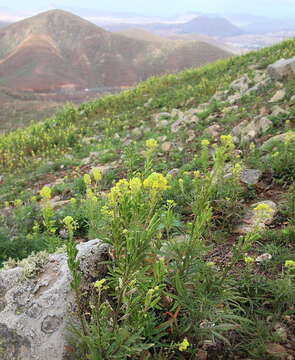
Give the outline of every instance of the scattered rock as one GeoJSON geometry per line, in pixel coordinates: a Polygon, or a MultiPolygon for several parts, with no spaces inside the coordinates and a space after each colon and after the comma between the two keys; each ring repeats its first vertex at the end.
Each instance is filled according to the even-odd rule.
{"type": "Polygon", "coordinates": [[[174,145],[170,142],[164,142],[161,147],[161,150],[164,152],[170,152],[172,150],[173,146],[174,145]]]}
{"type": "Polygon", "coordinates": [[[220,125],[216,124],[214,124],[210,126],[204,131],[204,133],[213,138],[215,138],[219,136],[219,132],[221,128],[220,125]]]}
{"type": "Polygon", "coordinates": [[[234,104],[241,99],[242,96],[239,94],[235,94],[230,96],[227,98],[227,100],[231,105],[234,104]]]}
{"type": "Polygon", "coordinates": [[[271,103],[277,102],[283,100],[285,98],[286,94],[286,90],[285,89],[281,89],[277,91],[274,95],[269,101],[271,103]]]}
{"type": "Polygon", "coordinates": [[[168,172],[168,175],[175,177],[179,174],[180,170],[179,168],[175,168],[171,170],[168,172]]]}
{"type": "Polygon", "coordinates": [[[157,123],[157,127],[162,128],[162,129],[167,127],[169,125],[169,121],[167,120],[162,120],[157,123]]]}
{"type": "Polygon", "coordinates": [[[131,130],[131,134],[134,138],[135,137],[139,138],[143,136],[143,133],[141,129],[139,128],[135,128],[131,130]]]}
{"type": "Polygon", "coordinates": [[[257,184],[260,179],[262,175],[262,173],[260,170],[254,169],[244,169],[241,173],[241,175],[240,180],[244,183],[248,185],[253,185],[257,184]]]}
{"type": "Polygon", "coordinates": [[[168,112],[162,112],[154,115],[154,119],[156,122],[164,119],[169,119],[171,118],[171,114],[168,112]]]}
{"type": "Polygon", "coordinates": [[[277,206],[274,202],[269,200],[266,200],[252,205],[251,209],[249,210],[234,231],[235,233],[242,234],[246,234],[254,229],[254,228],[257,224],[260,228],[264,228],[272,223],[277,213],[277,206]],[[266,214],[264,219],[261,219],[261,221],[258,225],[256,222],[256,216],[252,209],[256,208],[259,204],[265,204],[267,205],[273,210],[272,213],[266,214]]]}
{"type": "Polygon", "coordinates": [[[289,59],[281,59],[274,63],[268,66],[267,71],[270,77],[275,80],[280,80],[291,79],[295,78],[295,57],[293,57],[289,59]]]}
{"type": "Polygon", "coordinates": [[[269,139],[263,143],[260,149],[263,151],[270,151],[274,150],[274,148],[280,144],[280,143],[285,142],[288,137],[295,140],[295,133],[294,131],[290,131],[288,132],[274,136],[269,139]]]}
{"type": "Polygon", "coordinates": [[[196,137],[195,131],[193,130],[189,130],[188,129],[187,134],[188,137],[186,141],[187,143],[193,141],[196,137]]]}
{"type": "Polygon", "coordinates": [[[268,253],[265,253],[259,256],[255,259],[256,262],[261,263],[268,261],[272,259],[272,255],[268,253]]]}
{"type": "Polygon", "coordinates": [[[226,98],[228,94],[229,91],[227,90],[225,91],[217,91],[213,97],[211,98],[210,102],[215,101],[222,101],[226,100],[226,98]]]}
{"type": "Polygon", "coordinates": [[[67,200],[60,200],[62,199],[58,196],[53,197],[50,201],[50,204],[52,208],[52,209],[57,210],[63,207],[69,203],[71,201],[67,200]]]}
{"type": "Polygon", "coordinates": [[[253,119],[250,123],[246,120],[245,120],[234,128],[231,133],[234,138],[234,141],[237,143],[241,142],[241,144],[245,144],[250,142],[258,136],[263,134],[274,125],[273,124],[267,117],[263,117],[259,116],[253,119]]]}
{"type": "Polygon", "coordinates": [[[174,133],[178,132],[179,130],[183,125],[183,124],[180,120],[176,120],[171,126],[171,132],[174,133]]]}
{"type": "Polygon", "coordinates": [[[281,341],[286,342],[288,338],[288,333],[285,327],[280,323],[276,323],[274,326],[274,330],[275,334],[279,337],[281,341]]]}
{"type": "Polygon", "coordinates": [[[153,101],[153,98],[150,98],[144,105],[144,107],[149,107],[153,101]]]}
{"type": "Polygon", "coordinates": [[[288,354],[287,350],[281,345],[279,344],[271,343],[266,345],[266,352],[273,357],[280,359],[285,359],[288,354]]]}
{"type": "Polygon", "coordinates": [[[295,95],[291,97],[290,101],[291,103],[295,103],[295,95]]]}
{"type": "MultiPolygon", "coordinates": [[[[23,278],[24,269],[20,267],[0,271],[0,351],[2,360],[70,360],[74,358],[64,349],[69,340],[68,323],[74,324],[77,320],[74,315],[75,303],[74,296],[70,286],[71,276],[67,264],[66,254],[53,254],[48,257],[48,261],[40,272],[32,278],[23,278]]],[[[99,263],[107,259],[108,246],[97,240],[78,245],[80,263],[80,267],[83,274],[82,280],[89,285],[98,278],[101,278],[105,271],[105,266],[99,263]]]]}
{"type": "Polygon", "coordinates": [[[245,93],[249,88],[250,79],[249,79],[247,75],[245,75],[240,78],[236,80],[231,83],[230,88],[241,93],[245,93]]]}
{"type": "Polygon", "coordinates": [[[279,105],[275,105],[272,109],[272,113],[270,113],[274,116],[277,116],[281,114],[288,114],[288,112],[280,107],[279,105]]]}
{"type": "Polygon", "coordinates": [[[202,349],[199,349],[196,355],[196,359],[199,360],[207,360],[208,358],[208,352],[202,349]]]}

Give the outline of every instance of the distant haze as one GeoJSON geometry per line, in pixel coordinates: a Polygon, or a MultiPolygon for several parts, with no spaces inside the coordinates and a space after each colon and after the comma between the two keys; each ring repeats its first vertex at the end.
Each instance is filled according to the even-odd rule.
{"type": "MultiPolygon", "coordinates": [[[[82,9],[80,0],[60,0],[55,2],[46,0],[28,0],[24,2],[23,0],[1,0],[0,9],[0,14],[11,11],[16,12],[24,16],[34,13],[54,8],[60,8],[73,11],[83,14],[87,10],[93,10],[97,16],[100,12],[144,15],[149,16],[163,16],[167,17],[188,12],[201,12],[223,14],[231,14],[246,13],[271,17],[283,17],[287,18],[294,17],[295,11],[295,0],[250,0],[243,2],[235,0],[212,0],[204,2],[204,0],[183,0],[179,1],[163,0],[123,0],[99,0],[84,0],[82,9]]],[[[91,17],[91,11],[87,12],[91,17]]]]}

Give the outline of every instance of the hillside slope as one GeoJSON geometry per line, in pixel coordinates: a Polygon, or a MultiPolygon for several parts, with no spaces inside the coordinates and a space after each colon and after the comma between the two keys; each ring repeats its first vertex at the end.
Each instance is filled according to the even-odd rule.
{"type": "MultiPolygon", "coordinates": [[[[0,30],[0,85],[20,90],[47,91],[58,89],[95,88],[106,86],[110,87],[125,86],[130,86],[149,76],[182,69],[186,67],[198,66],[230,55],[229,52],[217,49],[213,54],[199,64],[197,59],[192,58],[189,64],[178,63],[178,67],[171,69],[169,63],[170,47],[157,43],[137,40],[108,32],[77,16],[61,10],[52,10],[13,24],[0,30]]],[[[172,47],[172,52],[176,48],[172,47]]]]}
{"type": "MultiPolygon", "coordinates": [[[[294,285],[295,267],[294,225],[295,207],[295,71],[295,39],[275,46],[179,73],[146,80],[133,89],[84,104],[77,108],[70,105],[50,119],[0,137],[0,198],[2,202],[0,221],[0,260],[7,267],[21,266],[32,282],[41,279],[42,290],[52,287],[51,279],[45,282],[43,277],[44,253],[19,262],[34,251],[54,252],[58,248],[66,249],[72,274],[81,326],[76,328],[76,341],[67,348],[78,358],[101,359],[223,359],[290,359],[295,356],[295,289],[294,285]],[[105,273],[88,270],[87,285],[80,289],[80,269],[76,257],[75,244],[99,238],[111,246],[108,258],[102,263],[105,273]]],[[[31,307],[31,296],[17,315],[22,322],[31,307]]],[[[23,345],[26,332],[23,327],[14,329],[23,345]]],[[[5,350],[10,340],[4,337],[2,341],[5,350]]],[[[3,301],[0,314],[8,307],[3,301]]],[[[59,314],[48,314],[54,318],[59,314]]]]}

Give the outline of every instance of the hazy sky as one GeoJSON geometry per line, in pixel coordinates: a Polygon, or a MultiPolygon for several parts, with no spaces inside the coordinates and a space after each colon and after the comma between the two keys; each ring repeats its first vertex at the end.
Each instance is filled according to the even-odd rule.
{"type": "Polygon", "coordinates": [[[44,0],[0,0],[0,8],[4,8],[22,11],[38,11],[50,8],[94,9],[97,11],[104,11],[121,12],[149,15],[173,15],[179,13],[183,13],[191,11],[198,11],[216,13],[246,13],[270,16],[282,16],[295,17],[295,0],[202,0],[82,0],[60,0],[56,1],[44,0]]]}

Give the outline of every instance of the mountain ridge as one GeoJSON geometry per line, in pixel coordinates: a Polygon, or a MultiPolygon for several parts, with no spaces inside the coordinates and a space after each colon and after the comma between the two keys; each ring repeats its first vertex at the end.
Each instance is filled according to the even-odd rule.
{"type": "Polygon", "coordinates": [[[62,10],[51,10],[0,29],[0,85],[21,90],[39,91],[50,91],[56,89],[71,88],[75,89],[94,88],[101,86],[132,86],[137,82],[150,76],[180,70],[186,67],[198,66],[231,55],[230,52],[208,45],[208,51],[197,43],[195,49],[191,48],[192,56],[189,62],[187,57],[182,65],[180,57],[182,50],[176,42],[174,46],[133,39],[117,34],[111,33],[80,17],[62,10]],[[176,65],[170,58],[177,55],[176,65]],[[197,51],[204,50],[203,54],[197,51]]]}

